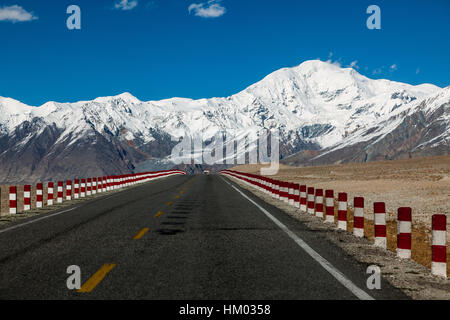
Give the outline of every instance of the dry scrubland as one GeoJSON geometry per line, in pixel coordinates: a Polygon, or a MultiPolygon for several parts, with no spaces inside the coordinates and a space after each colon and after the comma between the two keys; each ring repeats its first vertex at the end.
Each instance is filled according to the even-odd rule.
{"type": "MultiPolygon", "coordinates": [[[[349,205],[352,206],[354,196],[362,196],[365,200],[365,234],[369,239],[373,239],[373,203],[380,201],[386,203],[387,217],[388,248],[395,252],[396,244],[396,224],[397,208],[402,207],[412,207],[413,228],[412,259],[428,267],[431,267],[431,216],[437,213],[446,214],[450,213],[450,155],[415,159],[372,162],[368,163],[310,167],[293,167],[281,165],[278,174],[271,178],[304,184],[315,188],[334,189],[336,198],[338,192],[347,192],[349,205]]],[[[233,170],[250,173],[259,174],[260,165],[245,165],[233,168],[233,170]]],[[[353,212],[350,208],[348,218],[348,230],[353,232],[353,212]]],[[[450,230],[450,217],[448,217],[446,230],[450,230]]],[[[447,240],[450,244],[450,232],[447,232],[447,240]]],[[[447,271],[450,275],[450,263],[447,263],[447,271]]],[[[447,253],[450,258],[450,246],[447,246],[447,253]]],[[[335,214],[337,222],[337,212],[335,214]]]]}

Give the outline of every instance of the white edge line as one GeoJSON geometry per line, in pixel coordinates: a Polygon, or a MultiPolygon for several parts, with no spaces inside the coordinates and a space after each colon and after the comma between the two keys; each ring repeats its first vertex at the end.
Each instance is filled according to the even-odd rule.
{"type": "Polygon", "coordinates": [[[298,236],[294,233],[281,222],[266,210],[251,199],[240,190],[230,183],[223,178],[222,179],[238,192],[246,199],[257,207],[270,219],[291,238],[307,253],[315,260],[337,280],[357,297],[361,300],[375,300],[375,299],[357,286],[329,262],[307,244],[298,236]]]}

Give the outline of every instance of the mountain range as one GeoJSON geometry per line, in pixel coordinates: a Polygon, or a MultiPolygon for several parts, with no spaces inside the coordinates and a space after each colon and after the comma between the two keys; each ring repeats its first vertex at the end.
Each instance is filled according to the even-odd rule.
{"type": "MultiPolygon", "coordinates": [[[[13,99],[0,97],[0,183],[18,183],[65,179],[69,177],[92,176],[169,168],[175,166],[169,155],[181,136],[200,134],[208,140],[219,132],[232,132],[237,135],[243,132],[278,129],[280,137],[280,156],[283,163],[294,165],[311,165],[366,161],[446,154],[450,154],[450,87],[441,88],[431,84],[412,85],[386,80],[373,80],[359,74],[356,70],[317,60],[311,60],[294,67],[277,70],[239,93],[228,97],[193,100],[184,98],[175,98],[158,101],[141,101],[129,93],[72,103],[47,102],[41,106],[30,106],[13,99]]],[[[181,166],[191,171],[202,166],[181,166]]]]}

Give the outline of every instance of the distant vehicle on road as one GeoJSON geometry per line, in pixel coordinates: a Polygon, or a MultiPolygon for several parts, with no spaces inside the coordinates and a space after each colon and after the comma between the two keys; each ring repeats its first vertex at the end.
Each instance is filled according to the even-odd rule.
{"type": "Polygon", "coordinates": [[[203,174],[209,175],[211,173],[210,170],[207,169],[203,171],[203,174]]]}

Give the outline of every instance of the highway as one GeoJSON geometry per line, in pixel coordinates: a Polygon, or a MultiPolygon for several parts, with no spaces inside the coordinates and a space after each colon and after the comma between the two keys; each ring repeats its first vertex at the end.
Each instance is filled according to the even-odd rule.
{"type": "Polygon", "coordinates": [[[2,227],[0,231],[0,299],[177,299],[238,300],[273,299],[278,300],[295,299],[407,299],[404,294],[383,280],[381,290],[369,290],[366,286],[366,265],[360,264],[318,232],[313,232],[300,222],[261,200],[229,179],[218,175],[172,176],[84,202],[60,211],[45,219],[35,217],[2,227]],[[67,268],[72,265],[80,266],[82,288],[71,290],[67,286],[67,268]]]}

